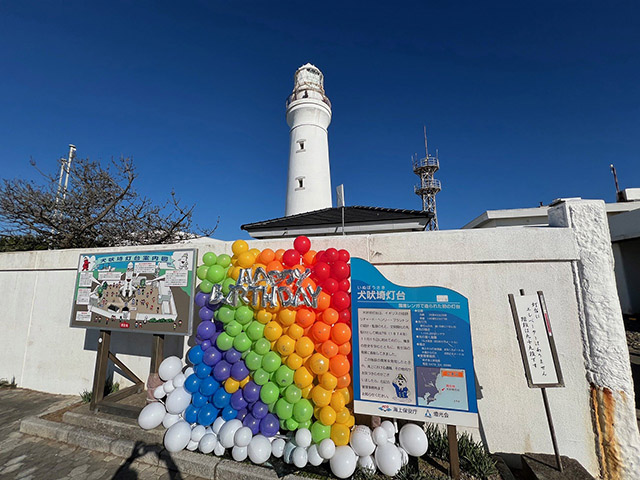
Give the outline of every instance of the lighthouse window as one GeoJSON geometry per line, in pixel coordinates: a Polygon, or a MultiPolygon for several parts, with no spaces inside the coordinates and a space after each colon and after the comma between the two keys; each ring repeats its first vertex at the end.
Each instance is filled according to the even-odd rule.
{"type": "Polygon", "coordinates": [[[305,151],[305,144],[306,140],[298,140],[297,142],[299,146],[297,152],[301,152],[305,151]]]}
{"type": "Polygon", "coordinates": [[[296,180],[297,186],[296,190],[304,189],[304,177],[297,177],[296,180]]]}

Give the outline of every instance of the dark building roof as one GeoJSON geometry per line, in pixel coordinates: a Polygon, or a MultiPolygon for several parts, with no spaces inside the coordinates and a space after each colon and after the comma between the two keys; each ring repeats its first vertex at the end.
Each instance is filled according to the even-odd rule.
{"type": "MultiPolygon", "coordinates": [[[[242,225],[241,228],[251,234],[263,231],[314,228],[342,226],[342,208],[334,207],[288,216],[242,225]]],[[[426,225],[432,214],[426,211],[362,206],[349,206],[344,208],[344,220],[345,228],[356,225],[370,225],[413,222],[426,225]]],[[[423,230],[424,226],[418,229],[423,230]]]]}

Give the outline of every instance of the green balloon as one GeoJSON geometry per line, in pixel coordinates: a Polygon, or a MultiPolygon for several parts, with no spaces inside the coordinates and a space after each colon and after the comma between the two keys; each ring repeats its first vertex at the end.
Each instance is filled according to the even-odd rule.
{"type": "Polygon", "coordinates": [[[281,365],[275,372],[275,381],[278,386],[282,387],[291,385],[293,382],[294,371],[290,368],[285,365],[281,365]]]}
{"type": "Polygon", "coordinates": [[[235,313],[235,318],[239,323],[244,324],[250,323],[253,319],[253,310],[249,307],[245,305],[238,307],[235,313]]]}
{"type": "Polygon", "coordinates": [[[230,292],[230,286],[236,284],[236,281],[232,278],[226,278],[222,283],[222,293],[227,296],[230,292]]]}
{"type": "Polygon", "coordinates": [[[223,323],[228,323],[233,320],[234,320],[235,313],[235,309],[231,307],[225,305],[218,309],[216,313],[217,313],[217,319],[223,323]]]}
{"type": "Polygon", "coordinates": [[[229,267],[231,263],[231,258],[229,255],[225,254],[220,254],[222,255],[218,255],[216,263],[222,267],[225,268],[229,267]]]}
{"type": "Polygon", "coordinates": [[[285,388],[284,397],[288,402],[292,404],[296,404],[301,398],[301,390],[295,385],[292,384],[285,388]]]}
{"type": "Polygon", "coordinates": [[[246,332],[249,337],[252,341],[256,341],[263,337],[264,325],[256,321],[252,321],[248,326],[246,332]]]}
{"type": "Polygon", "coordinates": [[[303,422],[312,418],[313,412],[313,407],[310,401],[303,398],[294,404],[293,409],[293,418],[298,422],[303,422]]]}
{"type": "Polygon", "coordinates": [[[246,365],[249,370],[254,371],[258,370],[261,366],[262,362],[262,356],[250,350],[244,360],[246,365]]]}
{"type": "Polygon", "coordinates": [[[311,429],[312,438],[314,443],[319,443],[323,440],[330,437],[331,427],[325,425],[318,421],[315,421],[311,426],[310,431],[311,429]]]}
{"type": "Polygon", "coordinates": [[[276,352],[270,351],[264,355],[262,363],[262,368],[266,371],[270,373],[274,372],[280,367],[281,363],[281,358],[276,352]]]}
{"type": "Polygon", "coordinates": [[[207,279],[213,283],[220,283],[224,279],[226,271],[219,265],[213,265],[209,267],[208,266],[207,279]]]}
{"type": "Polygon", "coordinates": [[[248,351],[251,346],[251,341],[246,334],[246,333],[242,332],[236,336],[233,343],[234,348],[240,352],[248,351]]]}
{"type": "Polygon", "coordinates": [[[264,355],[270,352],[271,348],[270,342],[265,338],[260,338],[255,342],[254,347],[254,351],[260,355],[264,355]]]}
{"type": "Polygon", "coordinates": [[[216,344],[219,349],[223,351],[227,351],[228,350],[232,347],[234,342],[234,338],[229,335],[225,332],[221,332],[217,338],[216,340],[216,344]]]}
{"type": "Polygon", "coordinates": [[[205,279],[200,283],[199,287],[202,292],[207,293],[211,293],[211,292],[213,288],[213,283],[206,279],[205,279]]]}
{"type": "Polygon", "coordinates": [[[287,430],[286,425],[286,421],[281,419],[279,421],[281,431],[282,430],[287,430]]]}
{"type": "Polygon", "coordinates": [[[270,413],[275,413],[277,401],[275,401],[272,403],[267,405],[270,413]]]}
{"type": "Polygon", "coordinates": [[[201,280],[205,280],[207,276],[207,274],[209,267],[206,265],[202,265],[197,268],[196,273],[197,277],[201,280]]]}
{"type": "Polygon", "coordinates": [[[265,384],[269,382],[269,373],[267,372],[263,369],[262,368],[258,368],[255,372],[253,376],[253,378],[254,382],[258,385],[264,386],[265,384]]]}
{"type": "Polygon", "coordinates": [[[300,428],[300,424],[292,417],[287,419],[284,422],[284,427],[285,429],[290,431],[294,431],[300,428]]]}
{"type": "Polygon", "coordinates": [[[212,252],[206,252],[203,257],[203,261],[204,265],[209,266],[211,266],[215,264],[217,260],[217,256],[212,252]]]}
{"type": "Polygon", "coordinates": [[[278,398],[279,392],[277,386],[272,382],[268,382],[263,385],[260,391],[260,398],[263,403],[270,404],[276,402],[278,398]]]}
{"type": "Polygon", "coordinates": [[[235,337],[242,332],[242,327],[237,321],[233,320],[232,320],[224,326],[224,331],[229,335],[232,337],[235,337]]]}
{"type": "Polygon", "coordinates": [[[285,420],[292,417],[293,412],[293,405],[288,402],[283,398],[280,398],[276,404],[276,413],[279,418],[285,420]]]}

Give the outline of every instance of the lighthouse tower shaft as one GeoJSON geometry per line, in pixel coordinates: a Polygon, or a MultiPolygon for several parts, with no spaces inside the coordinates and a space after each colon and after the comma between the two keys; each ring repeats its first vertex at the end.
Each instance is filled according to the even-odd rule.
{"type": "Polygon", "coordinates": [[[286,207],[286,216],[332,207],[331,183],[328,144],[328,127],[331,121],[331,104],[324,91],[322,74],[318,68],[310,64],[306,64],[297,70],[294,77],[294,88],[286,103],[286,119],[290,129],[290,144],[286,207]]]}

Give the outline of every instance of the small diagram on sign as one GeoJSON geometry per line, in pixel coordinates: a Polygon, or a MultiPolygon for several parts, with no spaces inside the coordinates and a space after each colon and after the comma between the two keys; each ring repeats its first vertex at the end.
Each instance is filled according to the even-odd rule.
{"type": "Polygon", "coordinates": [[[394,381],[392,383],[395,389],[396,393],[396,397],[400,399],[405,399],[409,398],[409,389],[407,385],[407,381],[406,377],[402,374],[398,374],[394,381]]]}

